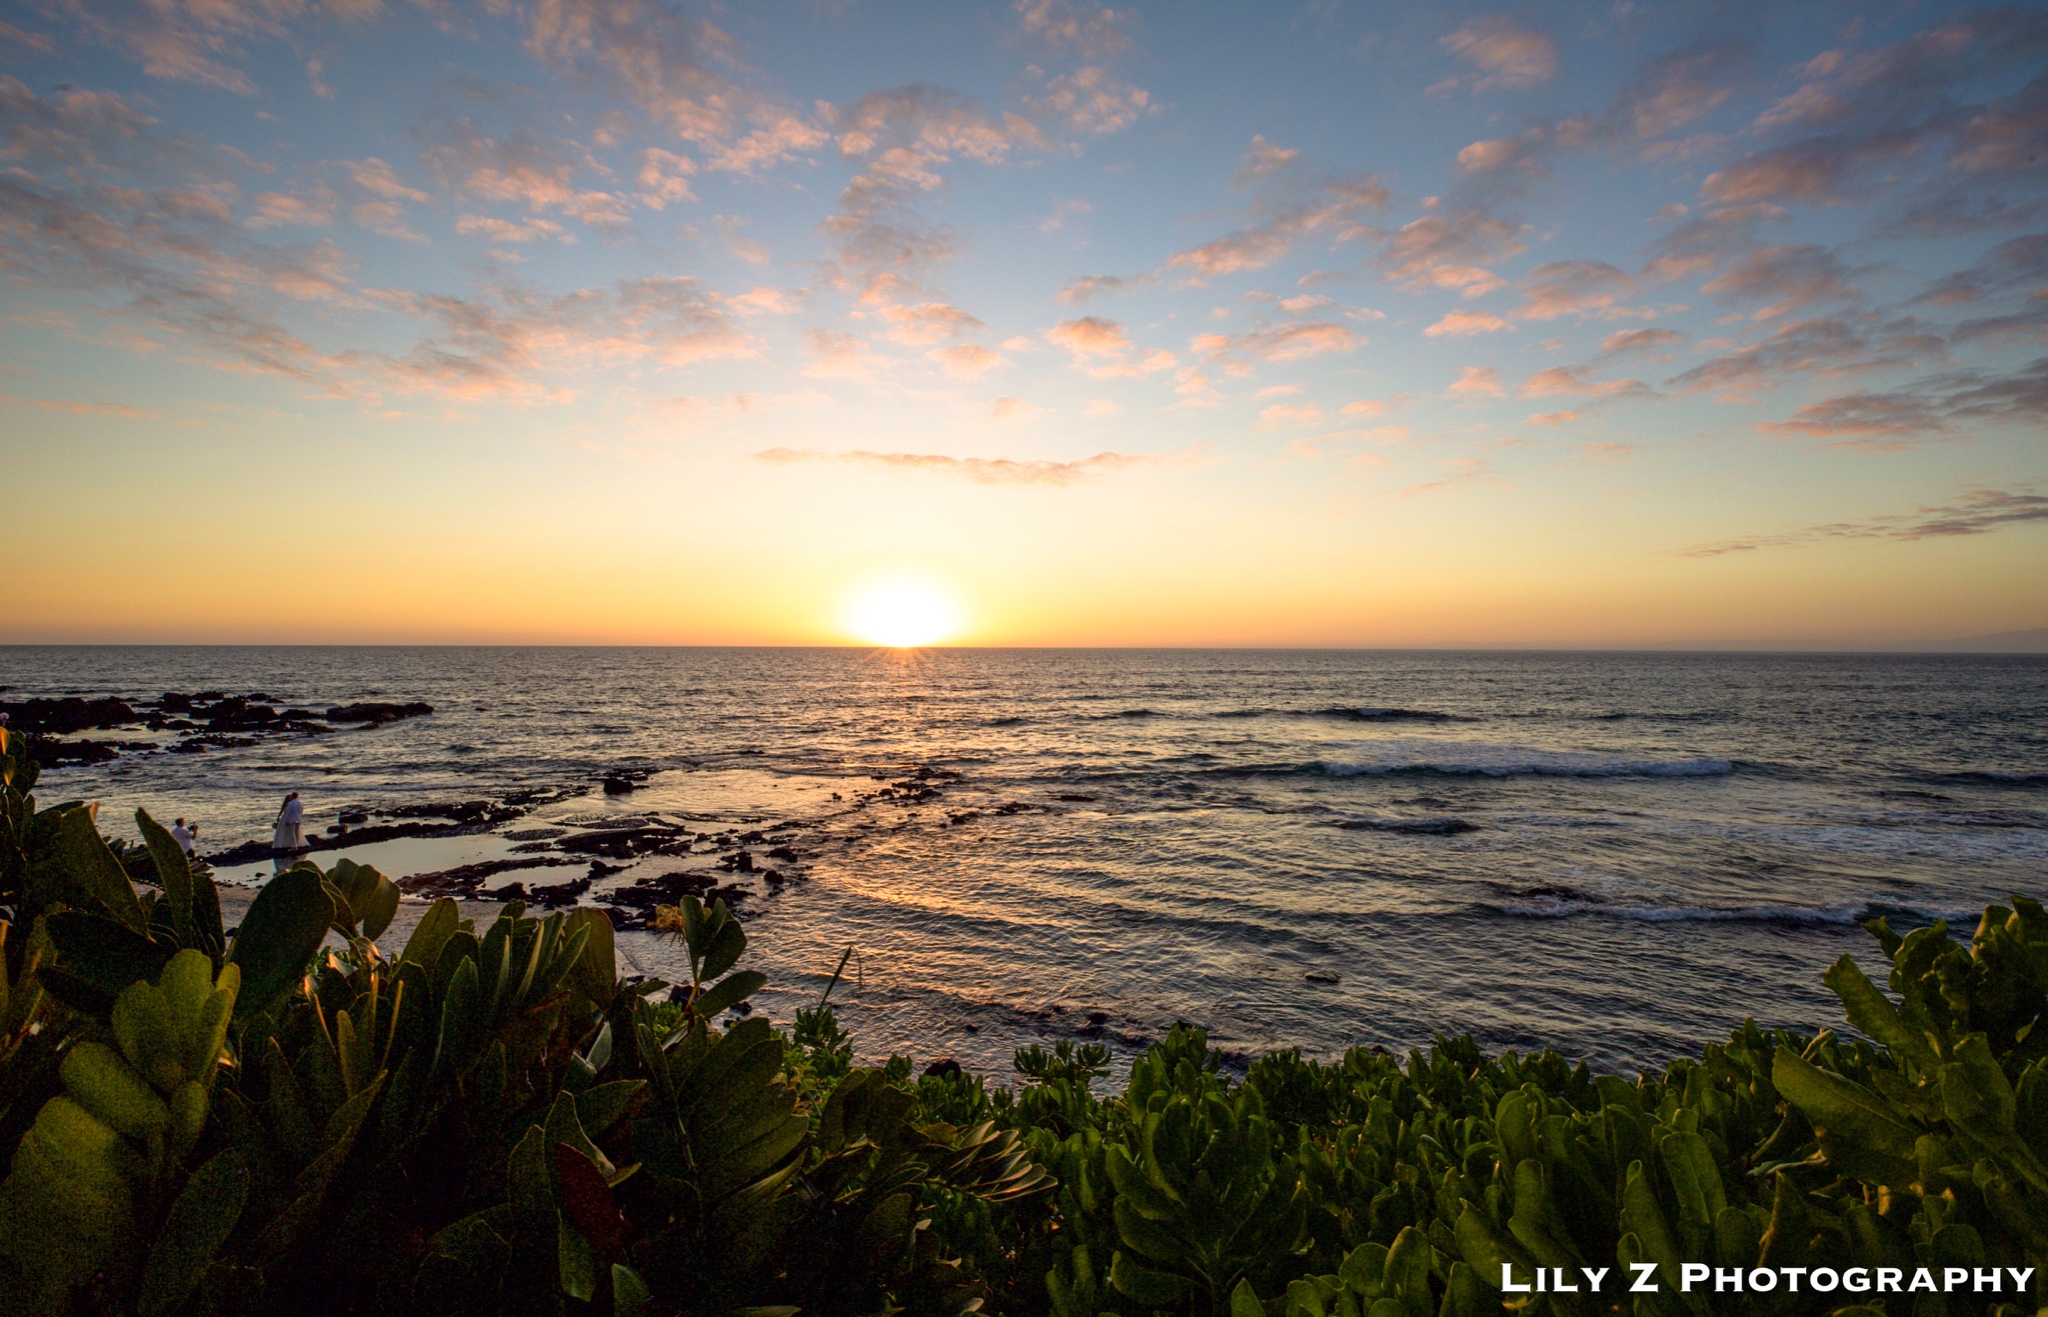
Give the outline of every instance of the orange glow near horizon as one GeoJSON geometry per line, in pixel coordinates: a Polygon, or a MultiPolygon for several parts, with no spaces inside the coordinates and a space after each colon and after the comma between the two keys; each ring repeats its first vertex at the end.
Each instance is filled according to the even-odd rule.
{"type": "Polygon", "coordinates": [[[864,582],[847,597],[842,614],[843,628],[852,636],[880,646],[899,649],[924,647],[954,638],[963,630],[965,613],[954,594],[929,580],[914,576],[896,576],[864,582]]]}

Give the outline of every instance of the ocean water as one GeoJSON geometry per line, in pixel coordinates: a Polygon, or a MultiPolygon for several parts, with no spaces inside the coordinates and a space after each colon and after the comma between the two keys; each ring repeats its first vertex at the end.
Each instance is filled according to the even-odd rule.
{"type": "MultiPolygon", "coordinates": [[[[1328,1056],[1360,1043],[1402,1048],[1468,1030],[1489,1048],[1552,1046],[1624,1073],[1689,1052],[1753,1014],[1768,1026],[1839,1023],[1819,975],[1841,953],[1876,961],[1860,919],[1964,921],[2008,893],[2048,896],[2048,658],[2021,657],[1221,651],[9,647],[0,650],[3,696],[257,690],[294,705],[426,699],[431,718],[205,754],[144,753],[45,774],[40,797],[104,800],[110,829],[136,808],[199,819],[209,847],[264,836],[282,794],[301,790],[317,832],[341,809],[495,797],[524,787],[577,789],[499,832],[653,817],[707,829],[789,823],[799,880],[749,896],[750,959],[774,984],[759,1000],[778,1019],[815,999],[847,946],[858,953],[832,999],[864,1055],[948,1056],[1001,1072],[1013,1048],[1036,1039],[1099,1039],[1125,1057],[1181,1020],[1243,1057],[1282,1046],[1328,1056]],[[617,767],[654,770],[643,791],[607,798],[595,785],[617,767]]],[[[507,855],[515,840],[491,835],[386,843],[361,855],[396,875],[507,855]]],[[[712,853],[645,861],[613,882],[661,869],[712,868],[712,853]]],[[[674,974],[678,957],[642,940],[634,955],[650,972],[674,974]]]]}

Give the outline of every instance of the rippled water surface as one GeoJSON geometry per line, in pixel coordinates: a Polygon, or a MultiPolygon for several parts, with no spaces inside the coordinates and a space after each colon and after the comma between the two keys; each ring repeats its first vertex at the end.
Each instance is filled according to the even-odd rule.
{"type": "MultiPolygon", "coordinates": [[[[1126,1052],[1184,1019],[1238,1051],[1425,1043],[1433,1032],[1471,1030],[1489,1047],[1550,1045],[1626,1069],[1692,1050],[1753,1012],[1770,1025],[1835,1022],[1818,975],[1835,956],[1875,949],[1855,922],[1878,912],[1915,924],[2048,884],[2048,661],[2041,658],[1203,651],[975,651],[263,648],[0,648],[0,681],[22,695],[258,690],[294,704],[426,699],[432,718],[202,755],[142,754],[47,774],[39,795],[197,817],[214,845],[262,835],[285,789],[303,791],[315,830],[342,808],[496,796],[520,786],[590,786],[615,767],[658,769],[640,793],[563,801],[514,826],[626,814],[732,822],[798,821],[801,881],[749,898],[756,960],[778,986],[762,999],[778,1017],[816,993],[847,944],[859,948],[858,980],[833,993],[866,1054],[951,1055],[994,1070],[1031,1037],[1099,1037],[1126,1052]],[[914,801],[857,798],[922,770],[936,793],[914,801]]],[[[399,871],[503,854],[504,838],[436,839],[431,860],[393,850],[378,862],[399,871]]]]}

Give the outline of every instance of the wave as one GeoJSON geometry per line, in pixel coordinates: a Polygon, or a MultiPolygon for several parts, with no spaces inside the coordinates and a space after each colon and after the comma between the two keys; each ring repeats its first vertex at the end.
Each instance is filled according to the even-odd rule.
{"type": "Polygon", "coordinates": [[[1455,835],[1478,830],[1478,825],[1456,817],[1415,819],[1348,819],[1324,825],[1351,831],[1374,831],[1404,834],[1442,836],[1455,835]]]}
{"type": "Polygon", "coordinates": [[[2035,788],[2048,787],[2048,772],[1980,770],[1927,775],[1919,780],[1941,785],[1979,785],[2021,788],[2035,788]]]}
{"type": "Polygon", "coordinates": [[[1314,711],[1310,716],[1362,722],[1428,722],[1432,723],[1470,721],[1474,719],[1436,711],[1417,710],[1394,707],[1336,707],[1314,711]]]}
{"type": "Polygon", "coordinates": [[[1931,912],[1910,907],[1868,902],[1831,906],[1791,904],[1729,907],[1614,902],[1562,887],[1536,887],[1504,900],[1476,902],[1483,911],[1522,918],[1559,919],[1586,916],[1654,923],[1685,922],[1744,923],[1798,926],[1858,926],[1883,916],[1901,930],[1924,926],[1945,919],[1953,926],[1975,924],[1976,912],[1931,912]]]}
{"type": "Polygon", "coordinates": [[[1471,743],[1385,742],[1359,745],[1368,757],[1354,760],[1318,759],[1309,770],[1337,777],[1370,775],[1429,774],[1500,777],[1524,775],[1552,777],[1694,777],[1725,776],[1735,771],[1733,761],[1716,758],[1650,759],[1631,755],[1569,751],[1549,751],[1471,743]]]}

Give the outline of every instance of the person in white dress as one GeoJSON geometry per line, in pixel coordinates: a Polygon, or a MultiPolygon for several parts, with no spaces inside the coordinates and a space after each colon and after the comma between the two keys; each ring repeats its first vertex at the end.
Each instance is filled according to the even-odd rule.
{"type": "Polygon", "coordinates": [[[307,849],[302,830],[303,806],[296,791],[286,797],[275,825],[272,849],[282,852],[295,852],[307,849]]]}

